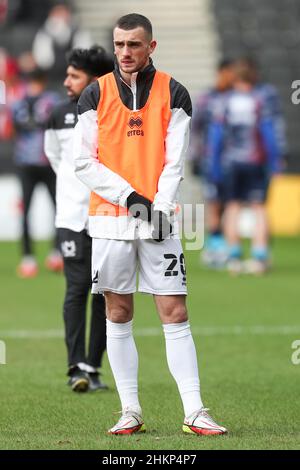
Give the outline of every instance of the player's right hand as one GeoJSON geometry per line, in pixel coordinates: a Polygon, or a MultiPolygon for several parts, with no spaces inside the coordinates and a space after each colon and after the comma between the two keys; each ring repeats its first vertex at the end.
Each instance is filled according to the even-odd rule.
{"type": "Polygon", "coordinates": [[[128,196],[127,201],[127,207],[133,217],[142,219],[143,220],[149,222],[151,221],[151,216],[152,204],[150,200],[141,195],[134,191],[128,196]]]}

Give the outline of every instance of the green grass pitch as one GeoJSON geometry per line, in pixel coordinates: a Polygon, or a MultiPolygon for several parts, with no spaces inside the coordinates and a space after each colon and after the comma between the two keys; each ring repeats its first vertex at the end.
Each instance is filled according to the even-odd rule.
{"type": "Polygon", "coordinates": [[[62,331],[62,302],[64,291],[64,281],[62,276],[46,272],[42,265],[48,246],[45,242],[36,245],[41,268],[39,276],[32,280],[19,280],[15,274],[19,249],[16,243],[0,243],[0,339],[6,343],[7,365],[0,365],[1,410],[0,415],[0,449],[200,449],[300,449],[300,429],[299,392],[300,366],[292,363],[292,342],[300,338],[300,239],[276,239],[273,245],[274,271],[262,278],[244,276],[234,279],[224,272],[213,272],[199,266],[199,252],[186,252],[189,293],[188,304],[199,361],[202,397],[214,418],[229,429],[229,435],[216,437],[204,437],[181,434],[183,413],[176,386],[167,369],[163,337],[151,296],[137,295],[135,303],[135,321],[136,339],[140,360],[140,396],[147,428],[146,435],[109,437],[105,432],[119,417],[120,405],[107,359],[103,368],[103,379],[110,387],[110,391],[84,394],[72,393],[66,384],[66,354],[62,331]]]}

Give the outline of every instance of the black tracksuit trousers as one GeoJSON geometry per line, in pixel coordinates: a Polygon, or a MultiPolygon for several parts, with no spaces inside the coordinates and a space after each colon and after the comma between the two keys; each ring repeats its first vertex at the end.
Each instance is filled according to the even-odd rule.
{"type": "Polygon", "coordinates": [[[105,302],[104,296],[97,294],[92,295],[91,308],[91,321],[88,347],[86,352],[86,317],[87,303],[92,284],[91,271],[91,259],[92,239],[88,236],[86,231],[79,232],[75,232],[68,229],[59,228],[58,233],[61,249],[64,259],[64,270],[66,281],[66,291],[63,309],[63,313],[65,326],[65,338],[68,355],[68,363],[69,367],[76,365],[77,363],[84,362],[96,368],[101,367],[103,354],[106,348],[106,325],[105,302]]]}

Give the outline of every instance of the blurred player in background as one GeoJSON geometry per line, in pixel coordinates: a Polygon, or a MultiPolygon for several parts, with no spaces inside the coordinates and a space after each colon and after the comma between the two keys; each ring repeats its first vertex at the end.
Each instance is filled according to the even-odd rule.
{"type": "Polygon", "coordinates": [[[45,22],[37,32],[33,42],[32,49],[34,58],[39,67],[46,71],[49,79],[53,85],[57,84],[59,86],[63,80],[65,72],[66,64],[65,56],[67,52],[74,48],[80,47],[89,48],[92,44],[92,39],[89,32],[84,30],[80,29],[73,14],[70,5],[61,3],[56,5],[51,9],[45,22]]]}
{"type": "Polygon", "coordinates": [[[106,322],[104,297],[100,295],[92,295],[92,310],[89,346],[87,356],[85,345],[86,323],[86,306],[91,286],[91,251],[92,241],[87,232],[88,216],[88,208],[90,192],[86,186],[79,181],[74,172],[73,147],[73,138],[74,130],[77,120],[77,102],[82,91],[98,77],[113,70],[113,61],[107,55],[104,49],[98,46],[94,46],[89,49],[74,49],[68,57],[68,66],[64,85],[67,89],[68,99],[62,102],[55,108],[49,121],[45,136],[45,152],[57,176],[56,199],[57,203],[56,222],[62,252],[64,259],[64,271],[67,285],[64,304],[65,335],[68,354],[68,374],[70,378],[68,383],[74,391],[82,392],[92,390],[107,388],[100,379],[98,370],[101,366],[103,354],[106,348],[106,322]]]}
{"type": "Polygon", "coordinates": [[[150,57],[157,44],[152,38],[152,25],[146,17],[138,14],[129,14],[119,19],[114,29],[114,44],[117,66],[113,73],[100,78],[83,92],[78,103],[79,119],[76,129],[76,174],[93,191],[90,206],[90,228],[93,239],[93,292],[105,293],[107,309],[107,346],[108,356],[122,405],[122,417],[108,432],[114,435],[127,435],[145,430],[138,394],[138,355],[133,336],[133,294],[136,290],[136,276],[139,269],[139,291],[153,295],[162,324],[166,342],[166,351],[169,368],[178,386],[185,413],[183,431],[192,434],[223,434],[227,430],[213,421],[202,404],[196,352],[187,315],[186,302],[186,278],[182,248],[178,233],[178,225],[174,215],[177,205],[177,194],[183,175],[184,158],[187,149],[192,108],[189,94],[183,86],[168,75],[155,69],[150,57]]]}
{"type": "Polygon", "coordinates": [[[5,50],[0,48],[0,81],[5,83],[4,96],[5,100],[1,103],[0,100],[0,142],[4,141],[8,141],[13,138],[14,131],[13,127],[12,110],[14,103],[22,99],[27,91],[24,83],[20,78],[20,73],[17,61],[8,55],[8,54],[5,50]]]}
{"type": "MultiPolygon", "coordinates": [[[[48,190],[54,205],[55,205],[55,175],[48,161],[44,152],[44,129],[53,108],[60,98],[57,94],[46,90],[47,81],[45,72],[35,67],[27,76],[27,83],[25,97],[14,103],[12,107],[12,114],[15,131],[15,142],[14,157],[22,187],[23,216],[22,237],[22,249],[23,257],[20,264],[17,269],[18,276],[25,278],[37,276],[38,270],[38,266],[33,251],[28,222],[28,217],[32,196],[35,188],[38,183],[44,183],[48,190]]],[[[46,265],[50,270],[57,271],[62,271],[62,259],[58,247],[58,243],[56,239],[55,246],[46,259],[46,265]]]]}
{"type": "Polygon", "coordinates": [[[252,239],[251,260],[245,265],[247,272],[258,273],[263,273],[268,269],[269,255],[269,230],[265,204],[268,186],[270,178],[281,170],[282,154],[274,120],[273,109],[267,99],[256,88],[256,78],[252,65],[245,60],[241,59],[235,63],[235,70],[236,78],[233,91],[229,93],[221,108],[217,112],[213,119],[208,132],[208,146],[209,150],[210,176],[216,182],[224,180],[225,197],[227,202],[225,215],[224,228],[229,250],[228,270],[234,273],[239,273],[243,270],[242,257],[242,251],[239,234],[238,223],[242,206],[246,204],[252,208],[255,216],[255,229],[252,239]]]}
{"type": "Polygon", "coordinates": [[[202,259],[204,263],[211,267],[219,267],[223,266],[227,259],[227,248],[222,228],[222,216],[224,208],[224,198],[223,181],[214,182],[210,179],[208,159],[207,136],[209,125],[216,109],[221,106],[226,94],[232,87],[234,79],[234,73],[233,60],[225,59],[219,63],[215,86],[206,92],[200,95],[195,102],[193,111],[190,155],[192,162],[192,171],[196,176],[200,177],[203,184],[203,190],[205,202],[205,210],[207,235],[204,248],[202,254],[202,259]]]}
{"type": "Polygon", "coordinates": [[[276,138],[279,148],[280,153],[282,157],[283,165],[288,156],[288,148],[286,132],[286,125],[283,113],[281,99],[277,89],[274,85],[264,82],[260,80],[258,64],[251,58],[242,58],[239,62],[246,64],[253,73],[253,81],[255,85],[255,89],[258,94],[265,103],[269,110],[273,118],[273,122],[274,128],[276,134],[276,138]]]}

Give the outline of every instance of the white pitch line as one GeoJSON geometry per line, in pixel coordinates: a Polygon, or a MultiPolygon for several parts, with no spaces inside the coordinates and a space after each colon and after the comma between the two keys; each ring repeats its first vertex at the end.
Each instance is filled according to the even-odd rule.
{"type": "MultiPolygon", "coordinates": [[[[192,333],[196,336],[222,336],[231,335],[235,336],[246,335],[292,335],[300,334],[300,325],[281,325],[273,326],[263,325],[241,326],[210,326],[192,326],[192,333]]],[[[50,329],[48,330],[10,330],[0,331],[0,339],[10,338],[13,339],[57,339],[64,337],[64,331],[50,329]]],[[[137,337],[154,337],[162,335],[162,328],[157,327],[149,328],[138,328],[134,329],[134,335],[137,337]]]]}
{"type": "Polygon", "coordinates": [[[0,338],[25,339],[34,339],[55,338],[63,338],[64,336],[64,331],[62,330],[54,330],[48,329],[50,330],[11,330],[1,331],[0,329],[0,338]]]}

